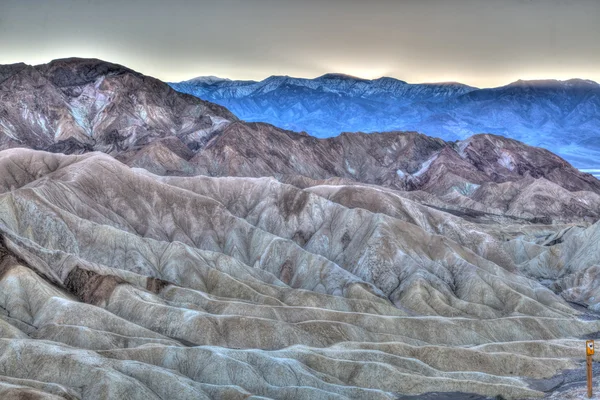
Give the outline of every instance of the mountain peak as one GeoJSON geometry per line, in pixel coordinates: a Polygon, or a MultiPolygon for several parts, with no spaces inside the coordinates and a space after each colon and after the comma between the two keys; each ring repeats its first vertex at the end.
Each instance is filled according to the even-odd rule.
{"type": "Polygon", "coordinates": [[[394,83],[399,84],[397,83],[403,84],[407,84],[407,82],[402,80],[401,80],[391,77],[384,76],[373,80],[373,82],[384,83],[394,83]]]}
{"type": "Polygon", "coordinates": [[[262,80],[265,81],[274,81],[290,79],[291,77],[288,75],[272,75],[262,80]]]}
{"type": "Polygon", "coordinates": [[[368,79],[366,79],[346,74],[340,73],[328,73],[314,79],[317,80],[351,80],[364,81],[368,81],[368,79]]]}
{"type": "Polygon", "coordinates": [[[577,78],[573,78],[566,80],[548,79],[530,80],[526,80],[520,79],[505,86],[506,87],[521,87],[544,88],[557,88],[562,87],[585,86],[600,86],[599,84],[595,82],[595,81],[577,78]]]}
{"type": "Polygon", "coordinates": [[[6,64],[0,64],[0,71],[6,69],[23,68],[27,66],[28,65],[22,62],[18,62],[20,63],[6,64]]]}
{"type": "Polygon", "coordinates": [[[0,67],[0,74],[9,81],[2,82],[2,100],[0,107],[0,146],[17,143],[51,151],[78,152],[92,150],[109,151],[123,151],[133,146],[127,139],[134,136],[138,142],[146,144],[163,137],[176,136],[184,145],[198,143],[214,132],[237,118],[223,107],[171,90],[168,85],[156,79],[145,76],[123,66],[94,59],[71,58],[52,61],[48,64],[33,66],[22,64],[0,67]]]}
{"type": "Polygon", "coordinates": [[[475,90],[479,88],[472,86],[464,84],[459,82],[453,81],[444,81],[442,82],[436,82],[424,83],[421,85],[453,88],[463,88],[475,90]]]}
{"type": "Polygon", "coordinates": [[[33,67],[58,87],[84,85],[92,82],[100,76],[118,75],[126,73],[132,73],[139,76],[143,75],[121,65],[112,63],[97,59],[91,58],[66,58],[62,59],[57,59],[45,64],[37,65],[33,67]]]}
{"type": "Polygon", "coordinates": [[[231,81],[231,79],[218,77],[216,76],[211,75],[207,76],[201,76],[185,81],[188,83],[210,84],[213,84],[219,82],[227,82],[231,81]]]}
{"type": "Polygon", "coordinates": [[[592,80],[576,78],[573,78],[563,82],[567,83],[565,84],[576,85],[585,85],[600,86],[600,84],[592,80]]]}
{"type": "Polygon", "coordinates": [[[0,65],[0,83],[4,81],[13,75],[19,72],[28,66],[24,63],[14,63],[16,64],[12,64],[0,65]]]}

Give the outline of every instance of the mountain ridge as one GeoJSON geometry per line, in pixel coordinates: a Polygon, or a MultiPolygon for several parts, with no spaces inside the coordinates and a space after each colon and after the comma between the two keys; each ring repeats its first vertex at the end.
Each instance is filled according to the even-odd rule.
{"type": "Polygon", "coordinates": [[[461,140],[476,133],[493,133],[513,138],[538,147],[544,147],[562,156],[580,168],[595,169],[599,168],[600,147],[600,84],[586,79],[553,80],[520,80],[494,88],[476,88],[458,83],[435,83],[413,84],[387,77],[371,80],[336,74],[327,74],[313,79],[271,76],[262,81],[239,81],[217,82],[211,85],[193,84],[185,81],[169,84],[175,89],[225,106],[242,119],[254,122],[266,122],[285,129],[304,131],[318,137],[332,137],[347,131],[375,132],[399,130],[417,131],[448,140],[461,140]]]}
{"type": "MultiPolygon", "coordinates": [[[[0,148],[21,147],[76,154],[97,150],[110,154],[129,165],[144,168],[159,174],[228,176],[274,176],[284,179],[295,176],[315,180],[341,179],[346,182],[379,185],[402,191],[425,191],[442,197],[458,193],[465,198],[457,203],[502,214],[506,211],[494,211],[489,207],[493,202],[482,185],[507,184],[519,192],[535,184],[527,179],[541,179],[572,192],[582,190],[600,194],[600,182],[588,175],[576,171],[564,160],[551,153],[505,137],[488,134],[474,135],[460,141],[449,141],[409,131],[392,131],[380,133],[342,133],[336,137],[319,139],[304,133],[281,129],[265,123],[240,121],[225,108],[173,90],[162,82],[122,66],[94,59],[70,58],[36,66],[13,65],[0,69],[12,73],[0,86],[0,93],[6,101],[0,105],[0,148]]],[[[313,86],[333,80],[336,90],[367,93],[363,80],[357,83],[353,77],[335,74],[323,77],[319,82],[302,81],[313,86]]],[[[597,213],[575,206],[561,212],[553,211],[552,218],[569,220],[596,219],[597,213]]],[[[287,77],[272,77],[260,89],[267,93],[276,86],[294,79],[287,77]]],[[[516,214],[530,219],[540,217],[534,213],[516,214]]],[[[572,195],[564,193],[564,202],[570,201],[572,195]]],[[[398,81],[391,81],[392,86],[406,85],[398,81]]],[[[327,96],[341,97],[336,92],[327,96]]]]}
{"type": "Polygon", "coordinates": [[[345,73],[331,72],[312,78],[300,77],[289,75],[272,75],[260,80],[249,79],[245,80],[241,79],[224,78],[213,75],[200,75],[196,77],[180,81],[169,81],[168,84],[181,84],[196,81],[210,83],[216,83],[224,81],[233,82],[238,82],[259,83],[272,78],[288,78],[301,81],[306,81],[328,79],[343,79],[367,82],[386,81],[386,80],[400,82],[409,85],[456,85],[471,88],[475,90],[496,89],[522,84],[549,83],[563,84],[566,83],[582,83],[594,85],[600,85],[600,83],[590,79],[581,78],[555,79],[557,78],[524,79],[520,78],[516,80],[498,86],[482,87],[475,86],[456,81],[439,81],[409,82],[401,79],[386,75],[376,78],[363,78],[345,73]]]}

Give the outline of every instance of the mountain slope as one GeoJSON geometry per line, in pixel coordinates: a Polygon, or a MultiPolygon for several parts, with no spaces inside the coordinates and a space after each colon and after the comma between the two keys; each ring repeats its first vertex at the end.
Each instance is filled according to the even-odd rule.
{"type": "Polygon", "coordinates": [[[518,81],[507,86],[491,89],[478,89],[455,83],[427,84],[411,84],[391,78],[368,80],[337,74],[330,74],[314,79],[304,79],[273,76],[262,81],[196,80],[169,84],[176,90],[224,105],[244,120],[270,123],[282,128],[307,132],[318,137],[335,136],[342,132],[377,132],[395,130],[413,130],[450,140],[463,139],[474,134],[483,133],[498,134],[516,139],[531,145],[544,147],[562,156],[580,168],[593,169],[598,167],[596,161],[600,153],[600,86],[596,82],[575,79],[567,81],[518,81]]]}
{"type": "Polygon", "coordinates": [[[175,136],[185,143],[202,142],[216,130],[237,119],[226,109],[190,96],[181,95],[156,79],[144,76],[125,67],[97,60],[65,59],[34,67],[21,64],[0,67],[0,148],[23,146],[53,151],[74,152],[85,150],[97,150],[112,152],[139,147],[163,136],[175,136]]]}
{"type": "MultiPolygon", "coordinates": [[[[527,380],[549,378],[561,370],[578,366],[580,341],[567,339],[600,331],[599,321],[586,321],[558,295],[522,273],[509,258],[498,258],[506,242],[482,231],[477,236],[471,232],[482,228],[408,200],[395,202],[385,214],[346,206],[351,197],[336,196],[331,185],[304,190],[269,179],[160,177],[129,168],[103,153],[69,156],[13,148],[0,153],[0,288],[10,296],[0,296],[1,387],[8,394],[32,393],[65,398],[197,399],[244,398],[252,395],[273,398],[356,398],[395,399],[399,393],[416,395],[433,390],[468,392],[513,399],[542,396],[527,380]],[[456,241],[438,235],[453,228],[456,241]],[[413,215],[413,223],[401,215],[413,215]]],[[[371,208],[384,206],[382,192],[366,186],[351,188],[372,194],[371,208]]],[[[559,231],[554,227],[530,227],[532,236],[559,231]]],[[[586,240],[580,228],[574,228],[580,234],[574,247],[586,240]]],[[[507,242],[517,250],[522,237],[507,242]]],[[[561,255],[560,247],[547,254],[561,255]]]]}
{"type": "MultiPolygon", "coordinates": [[[[189,166],[198,174],[217,176],[273,176],[280,180],[302,185],[301,180],[341,180],[344,184],[359,183],[383,186],[404,191],[423,191],[428,192],[460,208],[473,209],[499,215],[507,212],[512,197],[499,204],[493,194],[495,185],[500,184],[509,187],[513,196],[526,192],[529,186],[536,185],[561,188],[561,195],[554,198],[555,205],[565,203],[563,211],[534,213],[535,207],[543,208],[548,199],[538,195],[528,197],[533,209],[521,214],[524,209],[516,206],[512,215],[531,219],[539,216],[558,221],[588,220],[593,222],[600,216],[594,208],[574,200],[580,191],[589,193],[591,204],[597,204],[596,198],[600,193],[600,182],[591,175],[582,173],[557,156],[543,149],[531,147],[513,140],[493,135],[477,135],[463,141],[449,142],[412,132],[394,132],[367,134],[343,134],[335,138],[323,139],[281,130],[267,124],[238,122],[230,125],[206,144],[189,162],[189,166]]],[[[150,162],[142,164],[133,164],[157,171],[150,162]]]]}

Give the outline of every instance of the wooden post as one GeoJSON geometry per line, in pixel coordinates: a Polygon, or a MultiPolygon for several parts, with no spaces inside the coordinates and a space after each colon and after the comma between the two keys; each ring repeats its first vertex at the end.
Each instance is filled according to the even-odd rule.
{"type": "Polygon", "coordinates": [[[594,354],[594,341],[589,339],[586,343],[586,353],[587,375],[587,390],[588,398],[591,398],[593,394],[592,387],[592,357],[594,354]]]}
{"type": "Polygon", "coordinates": [[[588,355],[587,356],[587,390],[588,398],[592,398],[592,356],[588,355]]]}

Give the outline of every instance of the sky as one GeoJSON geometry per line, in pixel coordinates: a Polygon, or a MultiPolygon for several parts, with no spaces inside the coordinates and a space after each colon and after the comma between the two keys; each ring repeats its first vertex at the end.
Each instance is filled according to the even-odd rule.
{"type": "Polygon", "coordinates": [[[343,73],[366,78],[390,76],[413,83],[457,81],[479,87],[500,86],[519,79],[561,79],[580,78],[600,81],[600,0],[239,0],[197,1],[187,0],[0,0],[0,64],[20,62],[37,64],[64,57],[93,57],[121,64],[165,81],[181,81],[198,76],[213,75],[227,78],[261,80],[273,74],[312,78],[330,72],[343,73]]]}

